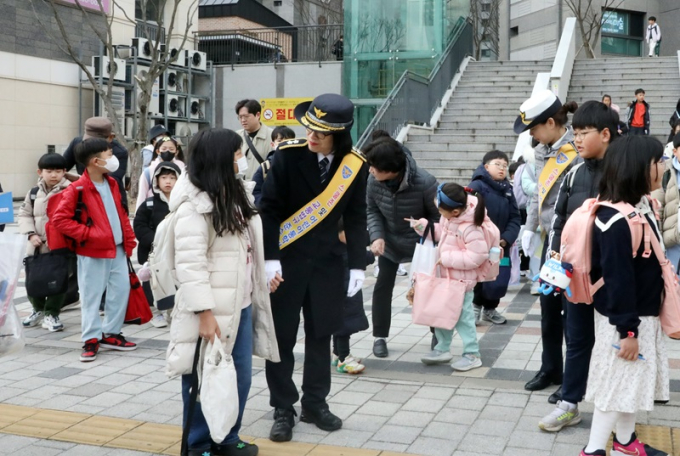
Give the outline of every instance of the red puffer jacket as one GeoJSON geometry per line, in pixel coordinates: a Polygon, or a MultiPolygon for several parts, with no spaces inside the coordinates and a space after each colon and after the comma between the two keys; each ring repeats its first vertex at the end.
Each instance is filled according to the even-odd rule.
{"type": "MultiPolygon", "coordinates": [[[[101,198],[86,170],[80,178],[63,191],[61,201],[50,221],[52,226],[64,235],[76,240],[76,254],[96,258],[116,258],[116,249],[110,224],[101,198]],[[79,193],[82,193],[82,200],[84,204],[78,221],[74,220],[77,207],[79,193]]],[[[104,176],[111,187],[111,193],[114,199],[122,227],[123,237],[123,246],[128,257],[130,257],[136,244],[135,237],[128,217],[123,208],[117,182],[112,177],[104,176]]]]}

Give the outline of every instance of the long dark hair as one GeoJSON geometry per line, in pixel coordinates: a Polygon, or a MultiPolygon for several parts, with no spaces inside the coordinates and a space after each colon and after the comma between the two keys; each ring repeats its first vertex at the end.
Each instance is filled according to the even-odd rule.
{"type": "Polygon", "coordinates": [[[486,213],[486,211],[483,197],[471,189],[455,183],[446,183],[441,187],[441,191],[449,198],[455,202],[461,204],[462,206],[454,208],[442,202],[439,202],[439,207],[450,212],[455,209],[466,208],[467,204],[468,194],[474,195],[477,199],[478,203],[475,209],[474,218],[474,224],[477,226],[481,226],[484,220],[486,213]]]}
{"type": "Polygon", "coordinates": [[[237,178],[234,169],[234,154],[242,145],[242,137],[230,129],[214,128],[201,131],[192,138],[188,148],[187,174],[192,184],[201,190],[207,193],[213,205],[212,222],[217,235],[222,236],[226,230],[232,234],[244,232],[247,228],[248,222],[257,212],[253,205],[251,204],[241,180],[237,178]]]}
{"type": "Polygon", "coordinates": [[[335,156],[341,158],[351,151],[353,145],[353,141],[349,130],[345,130],[340,132],[333,134],[333,151],[335,156]]]}
{"type": "Polygon", "coordinates": [[[609,145],[603,163],[603,173],[600,184],[600,193],[599,198],[604,201],[610,201],[614,203],[623,202],[633,205],[637,204],[641,199],[651,191],[650,172],[652,160],[655,164],[662,158],[664,147],[655,137],[632,135],[618,138],[609,145]]]}

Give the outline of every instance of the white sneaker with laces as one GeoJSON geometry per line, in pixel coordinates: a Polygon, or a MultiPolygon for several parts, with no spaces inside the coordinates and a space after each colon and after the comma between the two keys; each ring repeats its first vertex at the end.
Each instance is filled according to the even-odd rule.
{"type": "Polygon", "coordinates": [[[365,366],[358,361],[350,355],[345,358],[344,362],[338,362],[336,369],[338,373],[345,373],[355,375],[353,374],[358,374],[365,370],[365,366]]]}
{"type": "Polygon", "coordinates": [[[408,275],[408,271],[400,264],[396,272],[397,276],[404,276],[408,275]]]}
{"type": "Polygon", "coordinates": [[[42,323],[42,328],[46,329],[52,332],[62,331],[64,329],[64,325],[60,320],[58,316],[46,315],[42,323]]]}
{"type": "Polygon", "coordinates": [[[446,352],[434,349],[430,353],[422,357],[421,358],[421,362],[426,365],[444,364],[448,363],[452,360],[452,356],[450,352],[446,352]]]}
{"type": "Polygon", "coordinates": [[[154,327],[159,328],[167,327],[169,325],[168,324],[164,316],[164,315],[159,313],[152,318],[151,323],[154,327]]]}
{"type": "Polygon", "coordinates": [[[563,401],[558,401],[555,409],[549,414],[542,418],[539,424],[539,428],[548,432],[557,432],[567,426],[572,426],[581,422],[581,416],[577,406],[573,406],[563,401]]]}
{"type": "Polygon", "coordinates": [[[24,327],[33,327],[41,323],[44,317],[44,315],[42,311],[33,311],[29,316],[24,319],[22,323],[24,327]]]}
{"type": "Polygon", "coordinates": [[[451,364],[451,366],[454,370],[463,372],[478,368],[482,366],[482,362],[480,357],[474,355],[468,354],[464,354],[459,360],[451,364]]]}

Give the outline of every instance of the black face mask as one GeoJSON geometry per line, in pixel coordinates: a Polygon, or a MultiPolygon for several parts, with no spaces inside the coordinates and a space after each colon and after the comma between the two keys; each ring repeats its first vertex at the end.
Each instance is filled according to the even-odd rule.
{"type": "Polygon", "coordinates": [[[162,161],[171,161],[174,159],[175,155],[174,153],[167,151],[165,151],[160,153],[160,158],[161,156],[162,161]]]}

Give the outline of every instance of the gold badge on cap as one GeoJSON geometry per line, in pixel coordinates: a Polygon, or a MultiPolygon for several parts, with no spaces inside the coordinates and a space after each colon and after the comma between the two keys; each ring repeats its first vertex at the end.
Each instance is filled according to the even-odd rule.
{"type": "Polygon", "coordinates": [[[314,109],[316,117],[320,119],[327,115],[327,113],[322,111],[316,107],[314,107],[314,109]]]}
{"type": "Polygon", "coordinates": [[[525,119],[526,113],[521,111],[520,112],[520,116],[522,121],[525,125],[529,125],[532,121],[533,120],[527,120],[525,119]]]}

